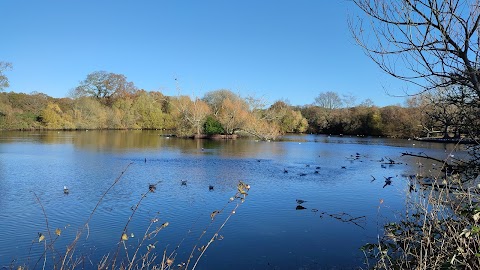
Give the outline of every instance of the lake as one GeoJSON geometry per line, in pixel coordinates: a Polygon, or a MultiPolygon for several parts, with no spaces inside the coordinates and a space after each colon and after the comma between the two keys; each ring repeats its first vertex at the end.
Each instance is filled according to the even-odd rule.
{"type": "Polygon", "coordinates": [[[357,269],[364,266],[364,255],[359,247],[369,242],[375,243],[384,223],[398,217],[404,206],[408,183],[407,175],[418,173],[432,168],[419,165],[422,161],[412,157],[402,157],[401,152],[424,153],[442,159],[448,154],[462,155],[464,151],[451,145],[395,139],[314,135],[286,135],[282,141],[265,142],[252,139],[222,140],[217,141],[180,139],[161,135],[161,131],[86,131],[0,132],[0,267],[25,264],[40,269],[51,262],[51,253],[44,262],[43,254],[45,241],[39,242],[39,232],[48,238],[47,221],[53,238],[57,227],[62,231],[55,243],[56,252],[63,252],[84,224],[106,190],[119,178],[118,183],[105,195],[82,234],[73,256],[82,260],[81,268],[95,268],[102,256],[115,254],[119,243],[121,256],[125,256],[125,248],[132,255],[152,221],[155,228],[169,222],[155,237],[145,242],[139,250],[145,254],[149,243],[161,257],[164,251],[177,253],[174,265],[185,262],[192,251],[198,256],[200,247],[206,244],[229,216],[228,221],[200,260],[196,269],[357,269]],[[244,203],[240,203],[234,214],[230,215],[238,200],[228,203],[235,194],[240,180],[252,186],[244,203]],[[128,240],[120,243],[122,232],[135,207],[141,201],[128,226],[128,240]],[[392,184],[385,186],[385,177],[392,177],[392,184]],[[211,213],[224,208],[212,221],[211,213]],[[155,192],[149,192],[149,184],[156,184],[155,192]],[[397,164],[386,164],[389,157],[397,164]],[[64,194],[64,186],[68,187],[70,193],[64,194]],[[306,201],[298,204],[298,199],[306,201]]]}

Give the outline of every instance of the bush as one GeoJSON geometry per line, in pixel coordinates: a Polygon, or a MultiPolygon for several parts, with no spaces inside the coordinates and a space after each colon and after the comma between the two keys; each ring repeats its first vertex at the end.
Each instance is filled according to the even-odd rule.
{"type": "Polygon", "coordinates": [[[208,116],[204,124],[204,132],[209,135],[219,134],[223,134],[224,133],[224,129],[223,127],[218,120],[217,120],[212,116],[208,116]]]}

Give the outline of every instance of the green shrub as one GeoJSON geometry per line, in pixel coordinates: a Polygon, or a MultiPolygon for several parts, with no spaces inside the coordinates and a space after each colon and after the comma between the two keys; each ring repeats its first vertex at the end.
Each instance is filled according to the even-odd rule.
{"type": "Polygon", "coordinates": [[[218,120],[217,120],[212,116],[208,116],[204,124],[204,132],[209,135],[218,134],[222,134],[224,133],[224,129],[223,127],[218,120]]]}

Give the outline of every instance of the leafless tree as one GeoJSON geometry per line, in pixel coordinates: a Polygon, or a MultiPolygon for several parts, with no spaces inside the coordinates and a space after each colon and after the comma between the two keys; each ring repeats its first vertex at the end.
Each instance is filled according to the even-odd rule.
{"type": "Polygon", "coordinates": [[[8,62],[6,62],[0,61],[0,91],[8,87],[9,87],[9,82],[8,78],[4,73],[4,71],[7,71],[11,69],[12,68],[12,64],[8,62]]]}
{"type": "Polygon", "coordinates": [[[479,50],[480,40],[479,33],[480,13],[479,0],[449,0],[445,1],[435,0],[352,0],[367,16],[357,16],[358,20],[350,22],[350,26],[355,39],[373,61],[383,70],[394,77],[411,82],[423,89],[435,89],[440,86],[461,85],[465,86],[472,90],[475,97],[480,96],[479,50]]]}
{"type": "MultiPolygon", "coordinates": [[[[364,13],[349,23],[355,39],[369,57],[383,70],[388,74],[416,85],[419,92],[439,94],[438,104],[432,103],[431,113],[436,113],[434,120],[442,123],[446,134],[450,125],[460,122],[470,137],[479,139],[480,131],[477,127],[480,116],[480,38],[479,34],[480,14],[480,0],[352,0],[364,13]]],[[[472,187],[480,170],[480,146],[478,143],[470,148],[470,159],[454,160],[454,170],[450,160],[436,160],[444,163],[444,169],[440,177],[434,175],[432,179],[444,179],[446,184],[430,189],[430,197],[419,196],[420,202],[411,201],[412,209],[408,209],[400,224],[405,224],[405,230],[397,226],[393,226],[395,233],[385,225],[387,237],[391,236],[394,253],[389,252],[385,242],[380,241],[379,250],[388,256],[379,256],[374,269],[437,269],[442,267],[464,269],[479,269],[480,263],[476,250],[478,250],[478,235],[471,237],[467,228],[475,227],[480,216],[463,218],[465,212],[478,206],[478,198],[472,196],[469,189],[458,189],[455,182],[460,182],[462,187],[467,187],[467,180],[472,187]],[[399,232],[407,232],[408,237],[401,239],[399,232]],[[411,221],[410,217],[420,218],[411,221]],[[429,203],[422,206],[422,201],[429,203]],[[455,202],[461,202],[462,206],[455,202]]],[[[430,156],[415,156],[432,160],[430,156]]]]}
{"type": "MultiPolygon", "coordinates": [[[[389,1],[381,0],[352,0],[364,13],[350,22],[350,27],[355,39],[369,57],[385,72],[395,77],[414,84],[419,87],[415,93],[432,90],[453,89],[445,102],[462,108],[462,111],[468,111],[479,117],[480,105],[480,38],[479,34],[480,14],[479,0],[393,0],[389,1]]],[[[479,137],[477,133],[468,131],[471,137],[479,137]]]]}
{"type": "Polygon", "coordinates": [[[329,109],[336,109],[341,107],[342,105],[342,100],[338,94],[334,92],[330,91],[325,92],[321,93],[315,98],[315,104],[322,108],[329,109]]]}

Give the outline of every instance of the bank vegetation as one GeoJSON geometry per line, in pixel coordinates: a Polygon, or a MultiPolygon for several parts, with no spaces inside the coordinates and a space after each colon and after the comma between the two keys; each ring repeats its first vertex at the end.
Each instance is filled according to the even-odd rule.
{"type": "Polygon", "coordinates": [[[337,93],[331,91],[323,92],[310,104],[294,107],[284,100],[279,100],[268,106],[265,101],[251,97],[243,97],[230,90],[222,89],[208,92],[202,97],[192,97],[185,95],[167,96],[158,91],[148,91],[138,88],[123,75],[101,71],[97,71],[90,74],[64,98],[54,98],[42,93],[35,92],[30,94],[11,92],[0,92],[0,130],[74,130],[97,129],[157,129],[181,137],[192,137],[203,138],[208,137],[233,138],[237,136],[253,136],[259,139],[267,140],[276,139],[285,133],[304,133],[365,136],[380,136],[400,138],[410,138],[432,136],[448,138],[452,137],[459,138],[465,134],[463,122],[466,118],[459,114],[460,107],[444,102],[441,96],[426,93],[410,98],[402,105],[394,105],[382,107],[375,106],[369,99],[355,105],[353,96],[341,98],[337,93]]]}

